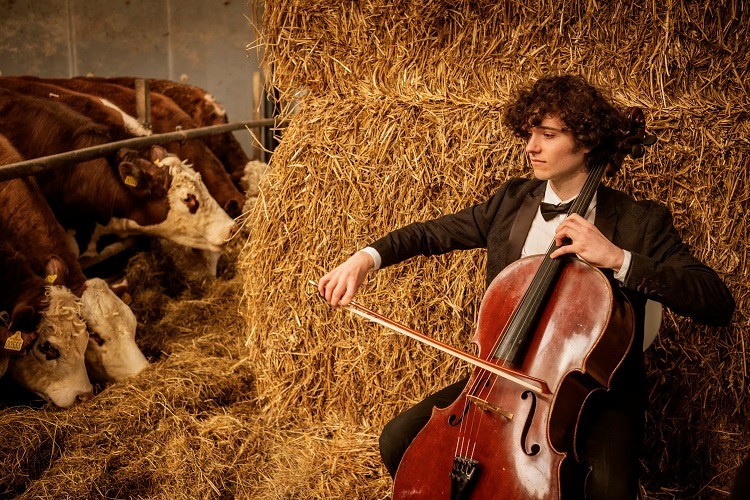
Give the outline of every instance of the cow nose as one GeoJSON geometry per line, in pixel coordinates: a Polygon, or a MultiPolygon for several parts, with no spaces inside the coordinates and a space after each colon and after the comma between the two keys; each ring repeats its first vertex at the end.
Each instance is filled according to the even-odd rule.
{"type": "Polygon", "coordinates": [[[230,228],[227,240],[228,241],[232,240],[237,233],[239,229],[239,227],[237,223],[236,223],[230,228]]]}
{"type": "Polygon", "coordinates": [[[230,217],[235,218],[242,214],[242,207],[244,204],[244,198],[232,198],[225,202],[223,207],[225,211],[230,217]]]}
{"type": "Polygon", "coordinates": [[[78,394],[77,398],[80,402],[84,402],[89,400],[93,398],[93,391],[91,390],[84,393],[78,394]]]}

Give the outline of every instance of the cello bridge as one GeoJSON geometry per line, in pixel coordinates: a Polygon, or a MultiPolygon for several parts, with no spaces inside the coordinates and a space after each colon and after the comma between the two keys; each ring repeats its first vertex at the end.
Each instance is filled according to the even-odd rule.
{"type": "Polygon", "coordinates": [[[473,403],[479,408],[484,411],[488,411],[499,414],[509,420],[512,420],[513,416],[513,413],[503,410],[494,405],[487,401],[472,395],[467,395],[466,398],[473,403]]]}

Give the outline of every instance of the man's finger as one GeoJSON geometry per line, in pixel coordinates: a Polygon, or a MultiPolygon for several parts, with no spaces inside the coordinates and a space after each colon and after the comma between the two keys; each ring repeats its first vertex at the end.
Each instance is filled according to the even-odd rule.
{"type": "Polygon", "coordinates": [[[562,255],[570,253],[574,253],[574,252],[571,245],[564,245],[554,251],[550,254],[550,258],[556,258],[562,255]]]}

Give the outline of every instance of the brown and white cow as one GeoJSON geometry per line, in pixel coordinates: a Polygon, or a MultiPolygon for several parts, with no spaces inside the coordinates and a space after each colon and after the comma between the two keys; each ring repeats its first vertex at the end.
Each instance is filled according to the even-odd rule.
{"type": "Polygon", "coordinates": [[[47,286],[47,299],[44,304],[42,319],[37,330],[38,339],[27,355],[10,359],[8,366],[8,374],[21,385],[60,407],[67,408],[79,401],[86,401],[92,397],[93,389],[87,374],[84,355],[88,342],[88,336],[85,323],[81,316],[81,304],[78,298],[65,287],[51,285],[47,286]]]}
{"type": "Polygon", "coordinates": [[[0,297],[0,309],[11,311],[8,329],[13,332],[33,330],[37,338],[26,354],[7,359],[7,373],[22,386],[61,407],[67,408],[79,401],[86,401],[92,397],[93,388],[88,378],[84,361],[84,353],[88,340],[85,324],[81,317],[81,304],[77,297],[65,287],[47,284],[42,278],[34,273],[25,257],[16,251],[7,240],[0,243],[0,272],[4,281],[0,297]]]}
{"type": "MultiPolygon", "coordinates": [[[[135,151],[122,149],[107,159],[99,158],[46,171],[37,175],[37,181],[56,217],[66,230],[75,230],[79,243],[87,242],[97,226],[99,234],[106,231],[122,234],[142,233],[163,237],[190,247],[219,252],[234,230],[234,222],[209,194],[199,175],[185,163],[166,153],[163,148],[153,146],[148,160],[135,151]]],[[[107,143],[106,130],[82,115],[59,103],[23,95],[0,88],[0,131],[25,158],[34,158],[107,143]]]]}
{"type": "MultiPolygon", "coordinates": [[[[148,82],[151,91],[164,95],[173,101],[200,126],[222,125],[229,123],[226,111],[209,92],[199,87],[167,80],[149,78],[148,82]]],[[[250,159],[232,132],[203,137],[202,140],[223,164],[235,185],[244,192],[241,181],[250,159]]],[[[82,79],[115,84],[134,89],[136,79],[132,77],[115,77],[109,78],[87,77],[82,79]]]]}
{"type": "MultiPolygon", "coordinates": [[[[0,220],[17,250],[23,253],[36,274],[46,276],[48,283],[65,286],[81,299],[83,316],[89,330],[89,341],[86,353],[86,362],[90,377],[99,381],[116,381],[135,375],[148,366],[148,362],[135,342],[136,326],[135,316],[127,305],[116,295],[104,281],[98,278],[87,279],[83,272],[65,233],[38,188],[33,178],[21,178],[0,182],[0,220]]],[[[0,135],[0,165],[22,161],[21,157],[4,136],[0,135]]]]}
{"type": "Polygon", "coordinates": [[[106,126],[110,137],[114,140],[124,140],[133,137],[152,135],[152,131],[144,127],[133,117],[122,111],[119,107],[105,99],[56,86],[32,79],[25,79],[18,77],[0,76],[0,87],[26,95],[57,101],[73,109],[97,123],[106,126]]]}
{"type": "MultiPolygon", "coordinates": [[[[97,123],[106,127],[110,137],[119,140],[130,138],[134,135],[144,136],[151,134],[151,130],[146,130],[136,119],[127,114],[114,104],[103,98],[78,92],[62,87],[49,84],[36,78],[0,77],[0,88],[4,88],[28,95],[62,103],[88,117],[97,123]]],[[[185,265],[185,274],[201,279],[208,277],[215,277],[217,273],[217,264],[220,253],[209,250],[197,250],[161,241],[162,247],[169,247],[171,257],[180,261],[185,265]]],[[[89,256],[96,253],[96,241],[92,240],[84,255],[89,256]]],[[[105,229],[99,228],[97,235],[101,234],[105,229]]]]}
{"type": "MultiPolygon", "coordinates": [[[[222,164],[200,139],[165,144],[165,149],[191,164],[195,170],[201,174],[203,181],[211,194],[225,211],[232,217],[240,216],[245,200],[244,195],[236,188],[222,164]]],[[[118,106],[126,113],[132,116],[136,116],[136,95],[134,90],[123,86],[98,82],[82,79],[41,79],[23,76],[30,81],[41,81],[54,85],[106,99],[118,106]]],[[[151,105],[151,120],[154,132],[163,133],[196,128],[196,123],[170,99],[153,91],[150,95],[151,105]]]]}

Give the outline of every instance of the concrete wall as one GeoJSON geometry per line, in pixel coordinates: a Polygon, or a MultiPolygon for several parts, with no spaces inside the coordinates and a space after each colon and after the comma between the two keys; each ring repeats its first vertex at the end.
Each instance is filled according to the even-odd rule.
{"type": "MultiPolygon", "coordinates": [[[[0,75],[34,75],[44,77],[70,77],[91,74],[97,76],[131,76],[159,78],[185,82],[209,90],[227,110],[230,121],[242,121],[257,118],[263,113],[255,102],[253,81],[260,82],[258,54],[255,50],[248,52],[245,47],[256,39],[249,19],[260,19],[259,15],[253,16],[247,0],[0,0],[0,75]]],[[[236,135],[248,154],[252,156],[253,142],[247,131],[237,131],[236,135]]]]}

